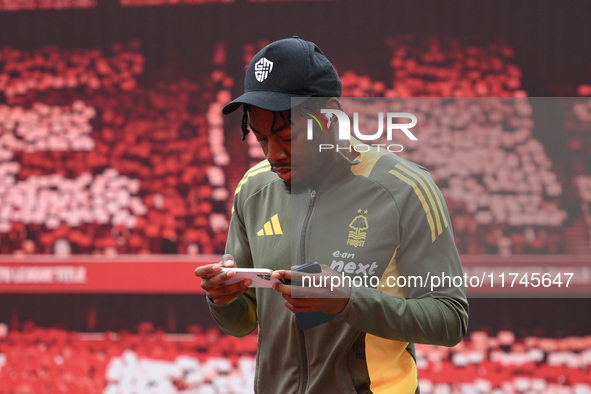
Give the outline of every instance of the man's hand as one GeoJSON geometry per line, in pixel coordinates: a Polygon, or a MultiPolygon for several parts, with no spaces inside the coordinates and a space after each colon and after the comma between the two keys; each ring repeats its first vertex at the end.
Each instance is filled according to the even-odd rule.
{"type": "MultiPolygon", "coordinates": [[[[344,286],[341,282],[342,276],[337,272],[325,265],[321,263],[322,272],[316,274],[295,271],[283,270],[274,271],[271,277],[281,279],[301,282],[303,276],[313,279],[312,283],[313,287],[303,287],[279,283],[274,285],[273,289],[281,293],[286,302],[285,303],[286,307],[295,313],[304,312],[321,312],[331,314],[336,314],[342,311],[349,301],[351,290],[349,286],[344,286]],[[320,284],[324,285],[321,287],[315,287],[320,284]],[[333,286],[338,282],[339,286],[333,286]]],[[[304,284],[309,285],[308,279],[306,279],[304,284]]]]}
{"type": "Polygon", "coordinates": [[[231,270],[224,273],[221,272],[222,267],[230,268],[234,267],[234,262],[232,258],[226,258],[230,255],[224,255],[222,259],[219,263],[201,266],[195,270],[195,276],[202,278],[201,287],[206,291],[206,296],[212,299],[215,304],[229,304],[236,300],[239,296],[248,290],[248,286],[253,283],[249,278],[232,284],[222,285],[221,283],[235,276],[236,272],[231,270]]]}

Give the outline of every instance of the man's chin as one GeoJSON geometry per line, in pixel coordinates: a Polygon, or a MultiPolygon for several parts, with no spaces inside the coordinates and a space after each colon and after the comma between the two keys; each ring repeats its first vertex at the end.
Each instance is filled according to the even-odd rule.
{"type": "Polygon", "coordinates": [[[284,190],[287,194],[291,194],[296,195],[306,193],[309,189],[309,184],[306,182],[296,182],[294,183],[291,179],[289,180],[284,180],[283,182],[283,186],[284,190]]]}

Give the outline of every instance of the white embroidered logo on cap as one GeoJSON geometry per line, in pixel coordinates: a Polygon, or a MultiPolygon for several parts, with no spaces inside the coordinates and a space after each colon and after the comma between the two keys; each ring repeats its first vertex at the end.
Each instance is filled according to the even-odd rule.
{"type": "Polygon", "coordinates": [[[273,67],[273,62],[270,61],[263,57],[255,64],[255,76],[258,82],[262,82],[267,78],[269,73],[272,71],[273,67]]]}

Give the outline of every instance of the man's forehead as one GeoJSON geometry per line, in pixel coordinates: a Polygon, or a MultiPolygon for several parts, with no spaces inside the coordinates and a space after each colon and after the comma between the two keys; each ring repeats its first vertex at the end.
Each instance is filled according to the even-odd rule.
{"type": "Polygon", "coordinates": [[[256,107],[248,107],[249,117],[248,124],[253,131],[259,133],[266,133],[269,131],[273,134],[275,134],[291,127],[291,110],[277,111],[271,111],[256,107]]]}
{"type": "Polygon", "coordinates": [[[280,116],[281,114],[288,115],[295,109],[288,109],[281,111],[273,111],[258,107],[251,105],[247,106],[246,107],[246,108],[250,116],[258,116],[256,115],[272,117],[274,113],[275,114],[280,116]]]}

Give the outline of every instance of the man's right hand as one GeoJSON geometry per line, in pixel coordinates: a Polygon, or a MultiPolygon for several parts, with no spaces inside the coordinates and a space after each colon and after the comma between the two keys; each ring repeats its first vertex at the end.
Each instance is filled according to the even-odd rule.
{"type": "Polygon", "coordinates": [[[229,304],[236,300],[240,295],[244,293],[252,282],[249,278],[232,284],[222,285],[221,283],[235,276],[236,272],[232,270],[221,273],[222,267],[230,268],[234,268],[234,262],[232,258],[227,258],[225,254],[219,263],[201,266],[195,270],[195,276],[202,278],[201,287],[205,290],[206,296],[213,300],[214,303],[220,305],[229,304]]]}

